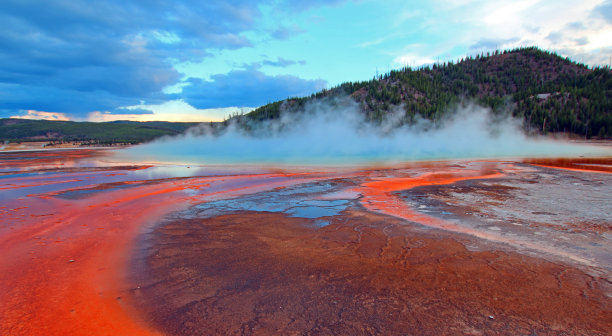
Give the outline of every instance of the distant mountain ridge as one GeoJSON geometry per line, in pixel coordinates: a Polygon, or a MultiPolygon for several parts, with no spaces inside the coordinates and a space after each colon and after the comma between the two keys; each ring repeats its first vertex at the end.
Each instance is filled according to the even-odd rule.
{"type": "Polygon", "coordinates": [[[367,120],[374,122],[381,122],[387,114],[400,108],[404,111],[403,123],[412,123],[417,116],[435,121],[441,118],[460,102],[472,101],[498,112],[509,108],[514,116],[522,119],[527,130],[538,133],[570,133],[588,137],[612,138],[612,72],[609,67],[591,68],[533,46],[506,51],[500,51],[464,58],[455,63],[451,62],[415,69],[408,67],[390,72],[368,81],[344,83],[331,89],[319,92],[308,97],[292,98],[265,105],[237,119],[256,121],[276,119],[283,113],[300,111],[307,103],[331,97],[350,96],[358,103],[367,120]]]}
{"type": "Polygon", "coordinates": [[[149,141],[165,135],[176,135],[184,132],[189,128],[199,124],[194,122],[165,122],[161,121],[143,122],[127,121],[105,122],[82,122],[38,120],[9,118],[0,120],[0,140],[12,142],[30,141],[73,142],[104,145],[109,144],[134,144],[149,141]]]}

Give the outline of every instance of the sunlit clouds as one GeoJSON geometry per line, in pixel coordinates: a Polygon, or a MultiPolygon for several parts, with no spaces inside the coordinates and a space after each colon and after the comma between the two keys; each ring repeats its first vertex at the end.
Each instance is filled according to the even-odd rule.
{"type": "Polygon", "coordinates": [[[29,111],[25,111],[25,114],[10,116],[11,118],[30,119],[48,120],[61,121],[66,121],[70,120],[64,113],[52,112],[48,112],[32,110],[27,110],[29,111]]]}
{"type": "Polygon", "coordinates": [[[121,114],[96,111],[89,114],[87,120],[100,122],[103,121],[128,120],[133,121],[156,121],[187,122],[215,122],[222,121],[232,115],[248,113],[254,108],[247,107],[232,107],[205,109],[198,109],[181,100],[168,101],[158,105],[151,105],[141,104],[127,107],[121,110],[121,114]],[[131,112],[139,112],[137,113],[129,113],[131,112]]]}

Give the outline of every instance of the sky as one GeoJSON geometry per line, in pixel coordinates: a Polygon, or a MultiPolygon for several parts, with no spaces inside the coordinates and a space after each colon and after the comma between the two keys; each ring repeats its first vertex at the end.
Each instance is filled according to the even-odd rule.
{"type": "Polygon", "coordinates": [[[609,65],[612,57],[612,0],[553,0],[493,1],[489,0],[377,1],[320,0],[232,1],[97,0],[85,1],[63,0],[1,0],[0,5],[0,101],[0,116],[53,120],[102,121],[122,120],[217,121],[235,113],[245,113],[261,105],[290,97],[305,96],[347,81],[362,81],[404,66],[419,67],[437,62],[456,61],[468,55],[523,46],[537,46],[591,66],[609,65]]]}

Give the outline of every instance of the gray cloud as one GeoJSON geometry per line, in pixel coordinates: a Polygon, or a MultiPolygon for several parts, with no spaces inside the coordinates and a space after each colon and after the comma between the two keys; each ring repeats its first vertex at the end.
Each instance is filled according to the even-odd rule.
{"type": "Polygon", "coordinates": [[[295,25],[287,27],[285,26],[278,27],[276,30],[272,31],[271,36],[277,39],[282,40],[286,40],[294,36],[305,32],[305,30],[296,25],[295,25]]]}
{"type": "Polygon", "coordinates": [[[0,3],[0,21],[5,22],[4,29],[0,30],[0,81],[8,91],[17,94],[0,101],[0,109],[34,109],[71,112],[112,109],[128,101],[132,103],[141,99],[153,99],[165,87],[179,81],[180,75],[167,60],[171,58],[200,58],[204,48],[237,48],[249,46],[251,42],[240,34],[252,28],[260,14],[256,3],[249,1],[235,1],[230,4],[224,1],[184,1],[180,2],[152,1],[135,1],[128,4],[118,0],[81,2],[55,0],[37,2],[16,0],[5,0],[0,3]],[[164,41],[163,36],[173,37],[164,41]]]}
{"type": "Polygon", "coordinates": [[[288,0],[283,2],[287,8],[291,10],[303,11],[308,10],[314,7],[325,6],[336,6],[349,1],[350,0],[320,0],[302,1],[298,1],[288,0]]]}
{"type": "Polygon", "coordinates": [[[592,13],[593,16],[598,17],[604,19],[607,23],[612,24],[612,1],[608,0],[599,5],[595,7],[592,13]]]}
{"type": "MultiPolygon", "coordinates": [[[[61,0],[34,1],[26,0],[2,0],[0,4],[0,22],[4,22],[0,34],[0,96],[0,109],[34,109],[59,112],[80,113],[96,110],[113,110],[118,107],[136,103],[140,100],[157,101],[165,97],[160,91],[165,87],[176,83],[182,78],[169,61],[199,61],[206,57],[209,49],[234,49],[252,46],[245,33],[256,29],[262,14],[259,9],[259,1],[239,0],[230,2],[219,0],[187,0],[178,2],[158,0],[138,0],[127,2],[121,0],[89,1],[84,2],[61,0]]],[[[305,7],[297,1],[284,1],[277,4],[283,10],[306,10],[317,3],[305,7]]],[[[278,28],[272,38],[285,38],[300,31],[296,27],[278,28]]],[[[294,62],[280,58],[276,61],[267,61],[267,65],[286,67],[294,62]]]]}
{"type": "Polygon", "coordinates": [[[154,112],[150,110],[138,108],[129,108],[131,109],[123,108],[119,108],[112,111],[112,114],[117,114],[128,115],[132,114],[145,115],[149,115],[154,114],[154,112]]]}
{"type": "Polygon", "coordinates": [[[483,50],[481,49],[491,50],[501,48],[505,44],[511,44],[520,41],[520,38],[516,37],[512,37],[514,38],[503,39],[487,38],[481,39],[474,44],[469,47],[470,50],[483,50]]]}
{"type": "MultiPolygon", "coordinates": [[[[560,45],[568,42],[572,42],[576,47],[580,47],[588,44],[589,42],[587,27],[581,22],[574,22],[566,24],[561,30],[550,32],[545,38],[555,45],[560,45]]],[[[574,53],[569,50],[568,56],[574,53]]]]}
{"type": "MultiPolygon", "coordinates": [[[[34,110],[66,113],[72,116],[83,116],[92,111],[101,110],[112,110],[118,106],[136,105],[139,101],[133,98],[117,96],[103,91],[96,91],[84,92],[67,89],[62,89],[45,86],[24,85],[8,84],[0,83],[0,100],[2,108],[0,110],[10,111],[27,110],[34,110]]],[[[158,98],[150,98],[149,101],[162,101],[158,98]]],[[[10,116],[5,114],[4,117],[10,116]]]]}
{"type": "Polygon", "coordinates": [[[583,46],[588,44],[589,42],[589,41],[588,37],[582,37],[574,39],[574,43],[575,42],[577,46],[583,46]]]}
{"type": "Polygon", "coordinates": [[[218,107],[243,106],[259,106],[271,102],[289,97],[308,95],[326,87],[326,82],[322,80],[307,80],[294,76],[288,75],[268,76],[256,69],[252,68],[244,70],[236,70],[226,74],[214,75],[211,82],[192,78],[187,81],[191,84],[183,88],[181,97],[190,104],[199,109],[218,107]]]}
{"type": "Polygon", "coordinates": [[[291,65],[300,64],[305,64],[305,61],[303,60],[298,61],[286,59],[279,57],[276,61],[264,60],[261,64],[264,65],[278,67],[286,67],[291,65]]]}
{"type": "Polygon", "coordinates": [[[562,55],[568,55],[572,59],[578,62],[587,64],[600,65],[609,65],[612,57],[612,47],[605,47],[603,48],[599,48],[598,50],[586,52],[579,49],[570,49],[564,48],[557,51],[562,55]]]}
{"type": "Polygon", "coordinates": [[[564,35],[560,32],[550,32],[546,37],[551,43],[556,44],[557,44],[564,40],[563,39],[564,35]]]}
{"type": "Polygon", "coordinates": [[[566,29],[574,30],[576,31],[585,30],[586,28],[584,24],[585,23],[579,22],[571,22],[573,23],[569,23],[566,25],[566,29]]]}

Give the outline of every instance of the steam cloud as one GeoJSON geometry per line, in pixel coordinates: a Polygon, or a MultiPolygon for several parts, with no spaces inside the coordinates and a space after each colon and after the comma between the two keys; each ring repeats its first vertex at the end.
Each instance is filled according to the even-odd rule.
{"type": "Polygon", "coordinates": [[[204,124],[180,136],[162,139],[121,151],[118,156],[132,160],[200,164],[351,165],[391,164],[405,161],[470,158],[550,157],[610,154],[601,148],[526,136],[520,126],[520,121],[508,117],[502,118],[496,116],[488,109],[474,105],[460,107],[446,119],[436,123],[420,120],[411,125],[397,126],[403,115],[402,108],[392,113],[378,126],[366,122],[356,103],[347,98],[341,101],[312,103],[305,106],[302,113],[285,113],[279,120],[254,124],[249,133],[236,125],[231,125],[219,135],[204,124]]]}

